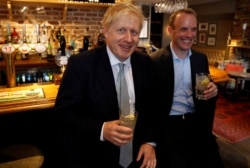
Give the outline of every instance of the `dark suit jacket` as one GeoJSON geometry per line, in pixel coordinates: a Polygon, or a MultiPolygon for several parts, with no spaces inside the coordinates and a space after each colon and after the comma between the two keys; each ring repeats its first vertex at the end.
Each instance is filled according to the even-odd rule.
{"type": "MultiPolygon", "coordinates": [[[[164,120],[158,123],[167,123],[166,119],[170,116],[169,115],[173,101],[174,87],[174,74],[173,57],[170,49],[170,45],[166,46],[166,47],[159,50],[151,54],[151,56],[154,66],[155,74],[155,78],[156,88],[155,86],[157,96],[155,96],[155,100],[159,106],[156,107],[160,114],[164,116],[159,117],[164,120]]],[[[193,96],[195,107],[195,113],[198,118],[199,126],[201,130],[201,134],[204,133],[204,135],[211,135],[215,108],[217,97],[211,99],[206,101],[196,99],[195,94],[193,96]]],[[[207,56],[203,54],[192,50],[192,54],[190,58],[192,83],[193,93],[195,93],[195,74],[199,72],[203,72],[208,73],[209,71],[208,61],[207,56]]],[[[164,129],[165,128],[162,124],[160,128],[164,129]]]]}
{"type": "MultiPolygon", "coordinates": [[[[60,153],[64,160],[64,167],[80,168],[97,167],[107,167],[112,168],[118,166],[119,158],[119,147],[106,141],[100,141],[100,138],[102,126],[105,121],[110,121],[119,119],[119,114],[117,97],[115,84],[111,66],[105,46],[92,50],[81,53],[75,56],[71,56],[63,76],[57,97],[54,110],[56,118],[57,131],[59,139],[58,142],[62,142],[61,146],[63,150],[60,153]]],[[[135,108],[138,112],[138,118],[134,138],[134,158],[137,156],[140,145],[145,142],[155,142],[153,132],[149,126],[148,120],[151,120],[149,112],[151,112],[150,107],[151,90],[152,78],[151,74],[152,70],[150,57],[144,54],[138,52],[134,52],[131,57],[131,62],[133,75],[135,94],[135,108]]]]}

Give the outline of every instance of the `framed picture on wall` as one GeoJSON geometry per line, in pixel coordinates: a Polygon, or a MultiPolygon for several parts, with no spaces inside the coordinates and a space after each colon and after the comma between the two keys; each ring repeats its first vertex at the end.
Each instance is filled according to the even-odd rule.
{"type": "Polygon", "coordinates": [[[217,29],[217,24],[210,24],[209,27],[209,35],[216,35],[217,29]]]}
{"type": "Polygon", "coordinates": [[[199,23],[199,25],[198,30],[201,31],[207,31],[208,29],[208,23],[204,23],[206,22],[202,23],[199,23]]]}
{"type": "Polygon", "coordinates": [[[197,37],[193,42],[193,44],[197,44],[197,37]]]}
{"type": "Polygon", "coordinates": [[[139,38],[144,39],[148,38],[148,25],[149,27],[148,23],[148,19],[145,19],[143,23],[143,27],[140,33],[140,34],[139,38]]]}
{"type": "Polygon", "coordinates": [[[207,45],[211,46],[215,46],[216,42],[216,38],[214,37],[208,37],[207,40],[207,45]]]}
{"type": "Polygon", "coordinates": [[[206,41],[206,34],[204,33],[200,33],[199,36],[199,43],[205,43],[206,41]]]}

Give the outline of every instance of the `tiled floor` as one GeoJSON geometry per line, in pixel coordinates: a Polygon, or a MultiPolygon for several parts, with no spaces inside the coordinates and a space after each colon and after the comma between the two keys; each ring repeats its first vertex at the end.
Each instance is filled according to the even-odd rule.
{"type": "Polygon", "coordinates": [[[225,164],[225,168],[250,168],[250,138],[233,144],[226,141],[222,139],[218,138],[218,140],[217,140],[220,147],[220,152],[223,160],[225,164]]]}

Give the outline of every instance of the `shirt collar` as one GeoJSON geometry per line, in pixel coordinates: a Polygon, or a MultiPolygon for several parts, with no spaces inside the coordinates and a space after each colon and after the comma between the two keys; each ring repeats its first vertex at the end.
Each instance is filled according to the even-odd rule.
{"type": "MultiPolygon", "coordinates": [[[[179,59],[174,51],[172,45],[172,41],[170,44],[170,47],[173,57],[174,60],[179,60],[179,59]]],[[[193,54],[192,53],[191,49],[189,49],[186,57],[185,56],[185,60],[187,58],[191,58],[189,57],[193,54]]]]}
{"type": "MultiPolygon", "coordinates": [[[[108,46],[106,46],[107,50],[107,51],[111,65],[111,66],[116,65],[120,63],[122,62],[115,56],[108,46]]],[[[130,61],[131,57],[127,57],[129,58],[127,59],[123,62],[122,63],[123,63],[128,66],[130,66],[130,61]]]]}

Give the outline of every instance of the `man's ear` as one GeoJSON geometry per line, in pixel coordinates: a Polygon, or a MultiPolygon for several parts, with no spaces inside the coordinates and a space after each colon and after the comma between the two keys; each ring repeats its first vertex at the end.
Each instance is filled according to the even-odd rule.
{"type": "Polygon", "coordinates": [[[173,29],[172,28],[171,26],[167,26],[166,31],[167,34],[171,36],[172,34],[173,29]]]}
{"type": "Polygon", "coordinates": [[[105,37],[106,38],[108,30],[108,28],[107,27],[103,27],[102,30],[103,33],[105,37]]]}

